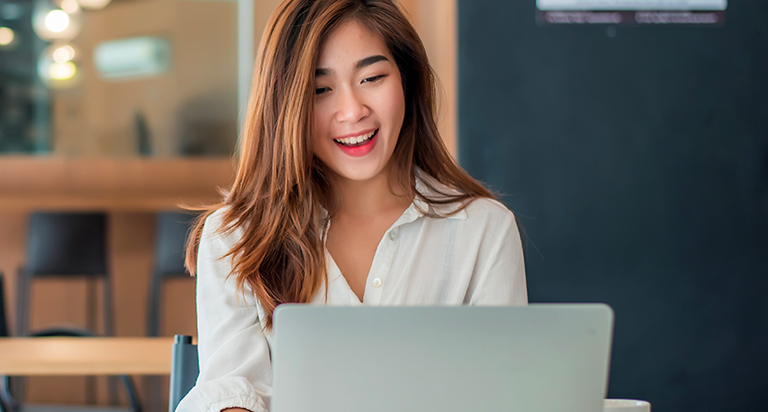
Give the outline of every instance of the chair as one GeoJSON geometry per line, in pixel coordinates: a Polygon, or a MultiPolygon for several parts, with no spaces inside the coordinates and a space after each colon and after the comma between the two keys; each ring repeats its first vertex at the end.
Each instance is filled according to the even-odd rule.
{"type": "MultiPolygon", "coordinates": [[[[156,219],[155,242],[155,263],[149,286],[147,316],[147,336],[161,336],[161,312],[163,308],[163,284],[172,279],[186,279],[190,281],[194,281],[184,267],[186,239],[191,225],[196,215],[188,213],[171,211],[157,212],[156,219]]],[[[146,395],[151,409],[158,409],[163,408],[162,394],[159,389],[161,385],[160,377],[148,376],[145,381],[148,390],[146,395]]]]}
{"type": "Polygon", "coordinates": [[[169,402],[169,412],[174,412],[177,406],[181,400],[195,384],[199,373],[199,369],[197,345],[192,343],[192,337],[187,335],[175,335],[175,338],[172,351],[172,362],[170,379],[169,402]]]}
{"type": "Polygon", "coordinates": [[[38,278],[84,278],[88,285],[87,307],[88,319],[86,328],[95,332],[96,326],[96,300],[95,281],[101,279],[103,288],[103,305],[104,335],[114,335],[113,295],[111,279],[108,268],[107,247],[107,216],[103,213],[73,213],[35,212],[30,215],[26,255],[26,263],[18,272],[18,290],[16,312],[18,334],[23,336],[29,333],[29,314],[31,299],[30,293],[32,281],[38,278]]]}
{"type": "Polygon", "coordinates": [[[147,336],[159,336],[160,330],[160,311],[162,304],[162,283],[171,278],[191,278],[184,265],[185,256],[184,252],[188,232],[195,215],[178,212],[159,212],[156,218],[156,232],[155,265],[150,283],[147,316],[147,336]]]}
{"type": "MultiPolygon", "coordinates": [[[[142,408],[131,377],[127,375],[120,375],[119,378],[126,393],[130,407],[126,408],[87,406],[80,406],[30,405],[20,403],[12,397],[10,378],[6,376],[0,376],[0,409],[4,412],[54,412],[59,411],[64,412],[83,411],[104,412],[108,411],[117,412],[141,412],[142,408]]],[[[38,337],[63,336],[87,338],[94,335],[88,331],[71,328],[50,328],[35,333],[29,336],[38,337]]],[[[0,337],[8,337],[5,313],[4,276],[0,271],[0,337]]]]}
{"type": "MultiPolygon", "coordinates": [[[[26,264],[19,269],[17,280],[16,327],[18,336],[35,336],[30,333],[29,316],[32,306],[31,285],[36,279],[84,279],[87,287],[86,306],[87,319],[84,331],[73,329],[74,333],[84,332],[97,333],[96,292],[97,281],[101,281],[103,298],[102,303],[103,335],[114,336],[114,322],[113,291],[108,262],[108,244],[107,240],[108,226],[106,213],[96,212],[35,212],[29,216],[26,256],[26,264]]],[[[109,378],[108,392],[112,405],[117,404],[115,379],[109,378]]],[[[89,399],[93,400],[94,381],[89,377],[89,399]]],[[[18,380],[16,390],[23,395],[24,391],[23,380],[18,380]]]]}

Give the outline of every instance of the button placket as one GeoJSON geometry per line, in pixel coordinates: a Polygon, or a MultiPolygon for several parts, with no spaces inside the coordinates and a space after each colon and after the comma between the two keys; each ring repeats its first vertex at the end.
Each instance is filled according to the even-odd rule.
{"type": "Polygon", "coordinates": [[[389,275],[389,270],[391,267],[394,254],[397,245],[396,241],[399,234],[399,228],[393,228],[383,236],[385,236],[379,247],[372,263],[371,276],[367,281],[365,299],[368,304],[376,305],[380,304],[380,300],[384,289],[383,287],[389,275]]]}

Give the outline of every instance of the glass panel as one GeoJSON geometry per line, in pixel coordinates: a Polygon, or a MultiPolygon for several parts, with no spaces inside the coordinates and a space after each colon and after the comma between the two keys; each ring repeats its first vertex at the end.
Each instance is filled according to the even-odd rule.
{"type": "Polygon", "coordinates": [[[38,153],[71,156],[213,156],[232,154],[237,139],[238,95],[238,1],[216,0],[0,0],[0,153],[38,153]],[[99,3],[108,3],[101,10],[87,7],[99,7],[99,3]]]}

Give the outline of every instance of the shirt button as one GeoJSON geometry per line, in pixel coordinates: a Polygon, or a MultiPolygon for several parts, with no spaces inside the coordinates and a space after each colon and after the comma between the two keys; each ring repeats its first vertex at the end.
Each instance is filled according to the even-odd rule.
{"type": "Polygon", "coordinates": [[[383,283],[382,279],[380,278],[376,278],[372,280],[372,285],[377,288],[381,287],[383,283]]]}
{"type": "Polygon", "coordinates": [[[395,241],[397,238],[397,232],[394,230],[389,233],[389,239],[393,241],[395,241]]]}

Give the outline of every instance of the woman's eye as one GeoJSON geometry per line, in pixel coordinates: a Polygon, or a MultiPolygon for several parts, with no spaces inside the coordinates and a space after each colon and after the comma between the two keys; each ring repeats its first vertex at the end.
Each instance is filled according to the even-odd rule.
{"type": "Polygon", "coordinates": [[[385,75],[376,75],[378,76],[374,76],[363,79],[362,83],[368,83],[375,82],[387,76],[385,75]]]}
{"type": "Polygon", "coordinates": [[[321,95],[325,93],[331,89],[327,87],[322,87],[320,88],[316,88],[315,90],[315,94],[317,95],[321,95]]]}

